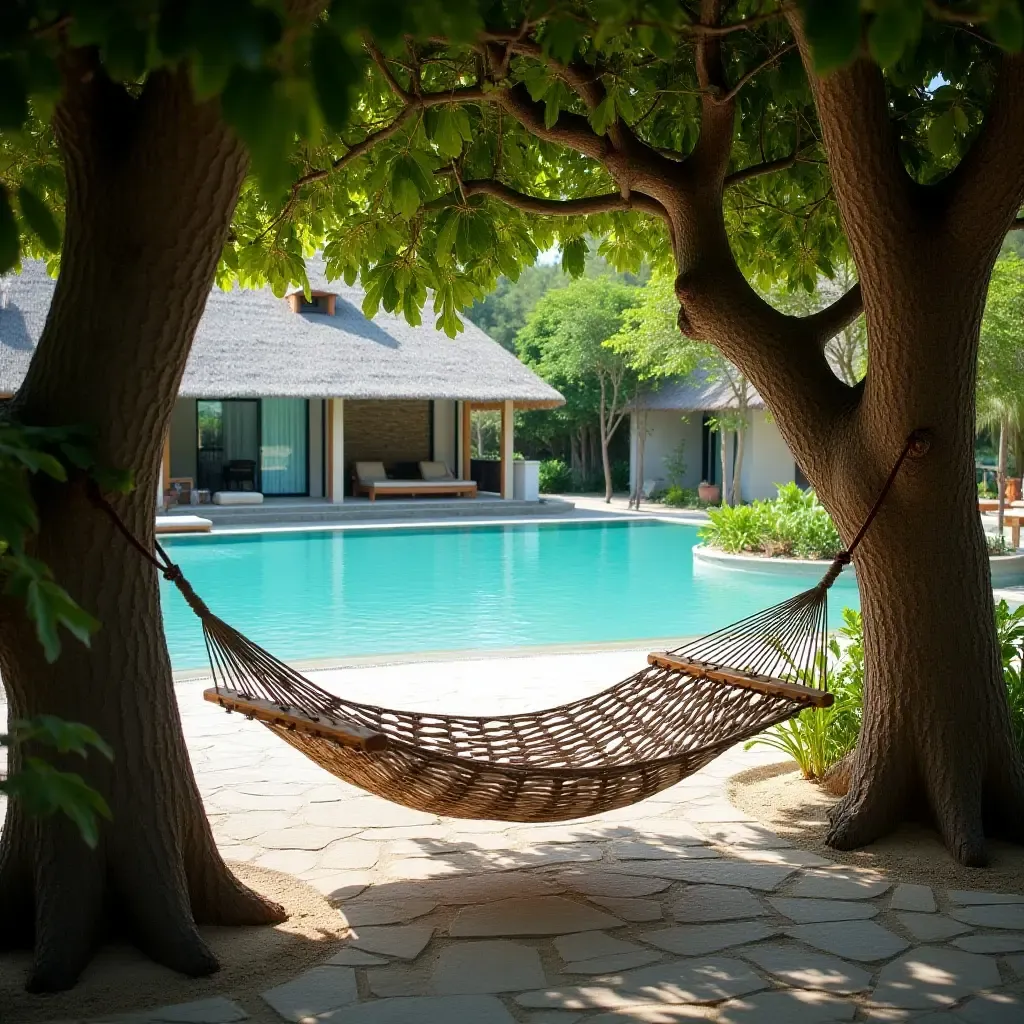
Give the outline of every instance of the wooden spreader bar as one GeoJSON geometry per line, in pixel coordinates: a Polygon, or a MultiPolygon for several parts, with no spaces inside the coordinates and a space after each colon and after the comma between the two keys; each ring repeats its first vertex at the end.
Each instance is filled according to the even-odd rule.
{"type": "Polygon", "coordinates": [[[301,711],[294,713],[283,711],[278,704],[255,698],[244,699],[227,692],[211,688],[205,690],[203,695],[205,699],[227,710],[239,712],[247,717],[274,726],[328,739],[343,746],[371,752],[380,752],[388,747],[388,739],[385,734],[367,729],[352,722],[342,719],[331,720],[325,717],[313,721],[301,711]]]}
{"type": "Polygon", "coordinates": [[[766,694],[770,696],[780,697],[820,708],[830,708],[834,702],[834,695],[825,690],[787,682],[768,676],[747,675],[726,667],[704,662],[689,661],[668,653],[654,652],[648,656],[648,664],[671,670],[680,671],[695,678],[703,678],[766,694]]]}

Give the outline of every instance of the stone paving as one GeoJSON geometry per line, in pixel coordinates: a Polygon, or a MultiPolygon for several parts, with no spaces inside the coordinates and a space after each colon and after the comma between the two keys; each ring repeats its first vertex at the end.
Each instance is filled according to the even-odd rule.
{"type": "MultiPolygon", "coordinates": [[[[1024,1022],[1024,895],[934,890],[835,865],[787,843],[727,803],[723,782],[739,769],[777,759],[775,752],[733,750],[685,782],[632,808],[577,822],[538,826],[441,819],[383,802],[334,780],[263,729],[202,702],[198,683],[180,685],[182,718],[204,800],[224,856],[295,874],[324,893],[351,925],[351,942],[332,958],[261,996],[284,1022],[330,1024],[660,1024],[702,1019],[724,1024],[823,1024],[834,1021],[919,1021],[923,1024],[1004,1024],[1024,1022]]],[[[643,655],[612,653],[387,666],[321,674],[318,681],[361,700],[470,713],[539,707],[582,696],[629,674],[643,655]]],[[[230,1024],[247,1016],[239,1004],[222,998],[140,1012],[133,1023],[230,1024]]]]}

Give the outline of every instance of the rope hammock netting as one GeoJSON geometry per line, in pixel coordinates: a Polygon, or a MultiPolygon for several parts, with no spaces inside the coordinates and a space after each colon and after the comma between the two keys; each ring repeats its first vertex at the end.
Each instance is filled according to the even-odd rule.
{"type": "Polygon", "coordinates": [[[436,815],[522,822],[551,822],[588,816],[636,803],[683,780],[735,744],[811,708],[828,708],[834,700],[827,689],[827,594],[872,522],[907,455],[927,450],[925,432],[915,431],[909,438],[866,521],[847,551],[840,552],[817,585],[783,602],[669,652],[650,653],[647,665],[625,680],[593,696],[550,709],[508,716],[474,717],[403,711],[350,701],[326,691],[258,646],[210,611],[157,541],[152,554],[126,527],[111,505],[93,488],[93,498],[131,545],[173,583],[202,623],[214,684],[204,698],[259,722],[336,777],[395,803],[436,815]]]}

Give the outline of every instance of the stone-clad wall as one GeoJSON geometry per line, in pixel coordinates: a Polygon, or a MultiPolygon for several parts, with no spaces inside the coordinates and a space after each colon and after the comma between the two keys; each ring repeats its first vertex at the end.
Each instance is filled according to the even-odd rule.
{"type": "Polygon", "coordinates": [[[354,461],[413,462],[431,459],[431,403],[427,400],[344,400],[344,439],[346,470],[349,474],[354,461]]]}

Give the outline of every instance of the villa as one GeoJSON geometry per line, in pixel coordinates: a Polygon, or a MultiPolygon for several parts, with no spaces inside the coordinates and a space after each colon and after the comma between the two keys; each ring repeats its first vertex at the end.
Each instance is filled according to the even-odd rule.
{"type": "MultiPolygon", "coordinates": [[[[454,341],[433,326],[429,308],[424,323],[413,328],[401,316],[381,312],[371,320],[361,312],[363,290],[326,279],[322,261],[313,258],[306,264],[312,292],[308,300],[298,288],[278,299],[271,290],[213,289],[198,328],[174,409],[166,444],[158,504],[168,499],[171,480],[201,491],[316,499],[339,504],[351,497],[356,462],[385,463],[390,478],[418,478],[420,461],[441,463],[452,477],[476,481],[481,492],[513,498],[513,414],[516,409],[554,408],[564,403],[561,395],[470,322],[454,341]],[[501,411],[501,457],[492,465],[470,459],[470,415],[477,409],[501,411]]],[[[45,321],[55,284],[42,261],[27,260],[21,273],[0,282],[0,395],[14,393],[21,384],[45,321]]]]}
{"type": "MultiPolygon", "coordinates": [[[[681,450],[686,469],[678,486],[695,489],[700,482],[721,483],[721,460],[719,434],[712,428],[715,415],[738,408],[737,398],[727,381],[707,378],[699,369],[687,377],[671,380],[647,392],[641,400],[647,430],[644,451],[643,481],[661,487],[668,484],[666,461],[681,450]]],[[[741,496],[744,501],[774,497],[777,485],[795,481],[802,487],[810,486],[781,435],[763,400],[753,387],[748,385],[748,414],[740,481],[741,496]]],[[[630,488],[635,487],[638,415],[635,410],[630,416],[630,488]]],[[[736,437],[729,438],[726,489],[730,488],[736,459],[736,437]]]]}

